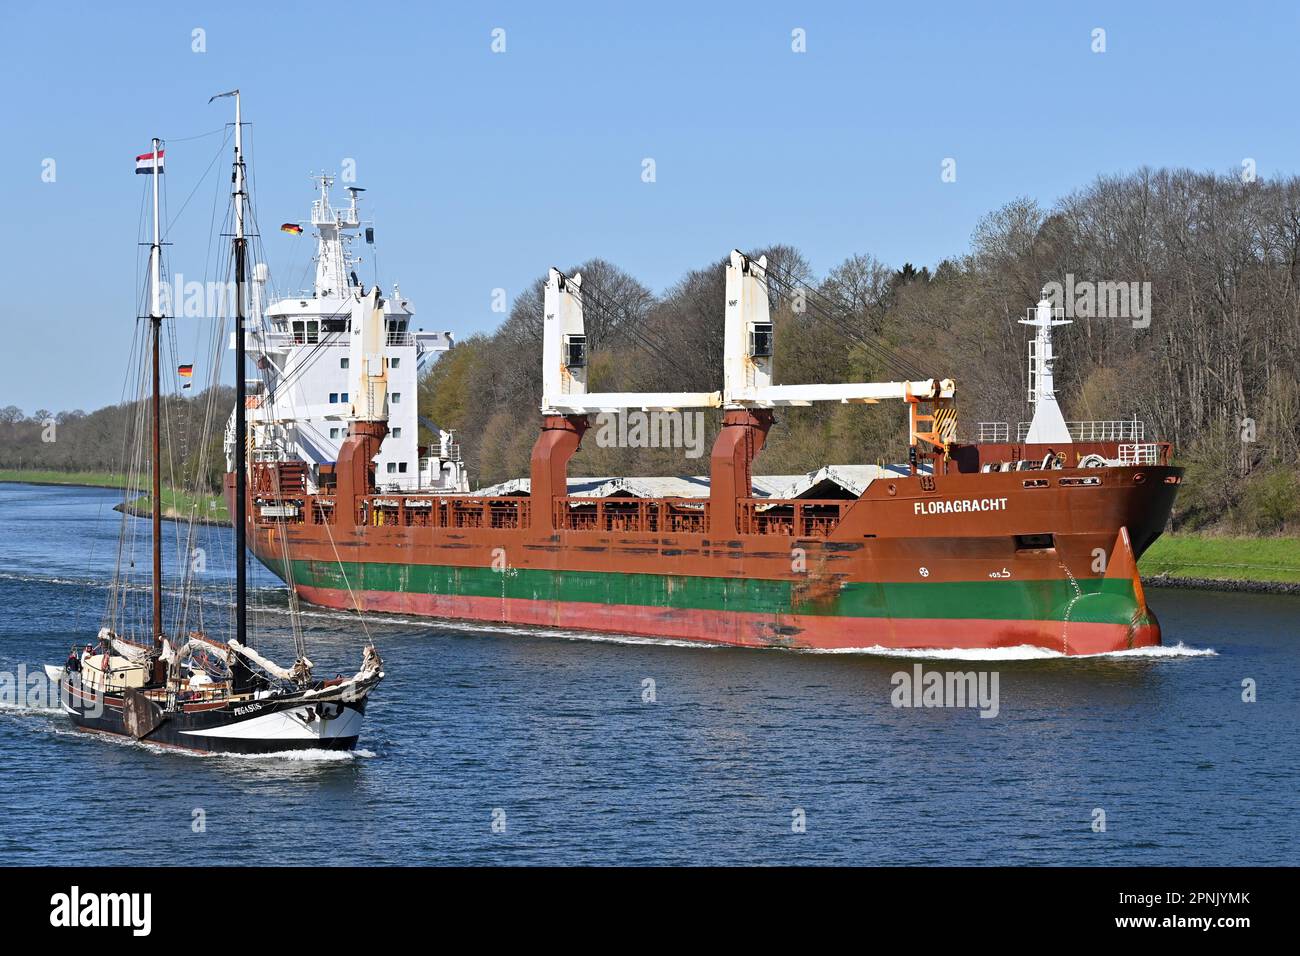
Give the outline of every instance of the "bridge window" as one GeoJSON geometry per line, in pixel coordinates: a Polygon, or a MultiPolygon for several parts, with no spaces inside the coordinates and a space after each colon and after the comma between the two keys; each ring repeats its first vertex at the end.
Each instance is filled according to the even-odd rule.
{"type": "Polygon", "coordinates": [[[400,403],[401,399],[401,392],[393,392],[390,396],[390,400],[392,404],[396,404],[400,403]]]}

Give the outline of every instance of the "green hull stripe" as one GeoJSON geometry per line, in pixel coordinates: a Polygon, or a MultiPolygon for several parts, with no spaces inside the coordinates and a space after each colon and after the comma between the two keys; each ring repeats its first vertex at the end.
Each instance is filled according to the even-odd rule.
{"type": "MultiPolygon", "coordinates": [[[[1067,620],[1084,622],[1128,624],[1137,606],[1132,583],[1129,579],[1010,581],[847,583],[839,590],[807,588],[796,581],[508,568],[505,574],[488,568],[376,563],[361,564],[295,560],[292,577],[299,586],[354,590],[518,599],[546,602],[606,604],[764,614],[792,614],[866,618],[1028,620],[1067,620]]],[[[279,561],[266,563],[280,578],[286,578],[279,561]]]]}

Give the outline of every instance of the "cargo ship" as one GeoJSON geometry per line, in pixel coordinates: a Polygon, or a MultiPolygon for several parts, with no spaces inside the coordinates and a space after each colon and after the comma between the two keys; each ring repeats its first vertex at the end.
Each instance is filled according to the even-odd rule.
{"type": "MultiPolygon", "coordinates": [[[[420,365],[452,344],[451,334],[412,330],[413,307],[399,292],[365,288],[348,269],[359,224],[354,190],[347,210],[332,210],[324,179],[311,217],[318,233],[316,289],[269,306],[245,343],[264,375],[248,400],[250,473],[246,494],[249,550],[305,601],[329,607],[752,647],[815,650],[1041,648],[1071,656],[1158,645],[1161,628],[1144,595],[1136,561],[1164,529],[1182,476],[1167,442],[1146,440],[1142,422],[1066,422],[1054,395],[1052,328],[1063,323],[1046,297],[1028,311],[1031,423],[982,423],[974,441],[957,440],[955,383],[948,379],[801,385],[773,384],[772,283],[767,261],[734,251],[727,262],[723,389],[704,393],[589,393],[582,277],[550,270],[544,295],[543,393],[529,476],[470,493],[455,436],[417,418],[415,402],[420,365]],[[904,402],[908,410],[908,462],[896,466],[830,465],[804,476],[755,475],[777,409],[819,402],[904,402]],[[671,416],[691,408],[722,417],[705,476],[573,480],[567,470],[597,416],[639,411],[671,416]],[[418,423],[430,428],[439,441],[425,450],[414,445],[418,423]]],[[[226,495],[239,493],[228,475],[226,495]]]]}

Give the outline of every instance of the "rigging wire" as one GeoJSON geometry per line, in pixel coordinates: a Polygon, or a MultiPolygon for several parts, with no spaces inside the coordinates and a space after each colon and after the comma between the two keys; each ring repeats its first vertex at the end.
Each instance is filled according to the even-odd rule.
{"type": "MultiPolygon", "coordinates": [[[[769,282],[776,286],[781,295],[792,298],[800,297],[816,316],[827,322],[858,344],[887,370],[904,376],[910,380],[918,380],[932,377],[923,372],[924,362],[909,350],[887,345],[866,334],[856,326],[857,314],[853,308],[816,288],[802,278],[769,265],[764,271],[769,282]]],[[[752,262],[757,263],[757,257],[749,256],[752,262]]]]}

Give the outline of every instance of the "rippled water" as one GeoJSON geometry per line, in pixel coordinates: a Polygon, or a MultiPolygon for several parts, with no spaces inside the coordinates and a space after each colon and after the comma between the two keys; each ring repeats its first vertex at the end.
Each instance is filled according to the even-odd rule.
{"type": "MultiPolygon", "coordinates": [[[[390,674],[374,700],[357,754],[235,758],[190,756],[78,734],[55,712],[0,708],[0,863],[417,863],[1294,864],[1300,859],[1296,805],[1300,598],[1152,590],[1170,648],[1144,654],[1068,660],[1027,651],[994,651],[975,663],[933,656],[920,661],[927,669],[996,671],[1001,713],[982,720],[974,710],[894,708],[891,676],[917,662],[886,655],[747,651],[391,618],[369,620],[390,674]],[[1242,679],[1257,681],[1259,702],[1242,703],[1242,679]],[[1092,831],[1095,807],[1106,813],[1106,832],[1092,831]],[[791,832],[796,808],[806,816],[806,833],[791,832]],[[645,680],[654,680],[656,703],[642,702],[645,680]],[[191,827],[201,809],[207,832],[191,827]]],[[[118,529],[114,491],[0,484],[0,671],[61,661],[70,645],[93,637],[107,599],[118,529]]],[[[319,671],[354,669],[360,658],[356,617],[311,609],[303,620],[319,671]]],[[[271,647],[286,641],[285,597],[261,571],[253,577],[271,647]]],[[[230,535],[222,528],[206,535],[207,582],[228,578],[230,535]]],[[[209,628],[221,626],[216,594],[204,608],[209,628]]],[[[168,525],[168,567],[175,566],[176,527],[168,525]]]]}

